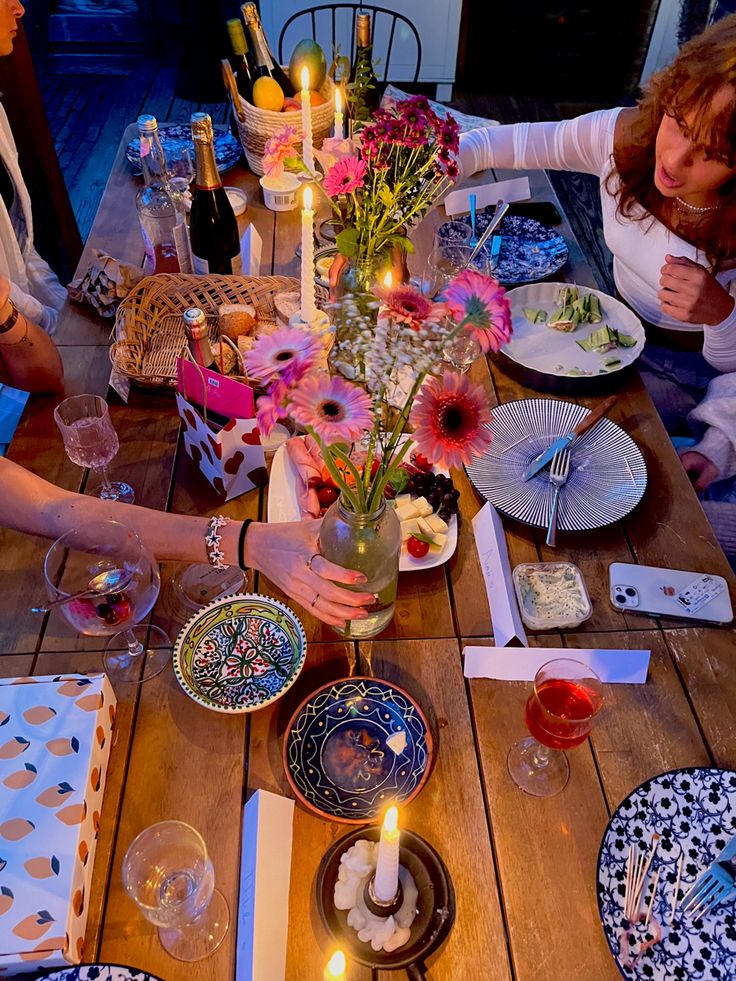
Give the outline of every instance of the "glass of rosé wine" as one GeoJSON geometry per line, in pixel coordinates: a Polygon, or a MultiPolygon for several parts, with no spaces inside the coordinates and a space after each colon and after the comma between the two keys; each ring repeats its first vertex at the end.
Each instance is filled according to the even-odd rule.
{"type": "Polygon", "coordinates": [[[55,408],[54,417],[62,435],[66,452],[71,461],[79,466],[92,469],[100,476],[102,484],[93,494],[107,500],[114,500],[129,504],[134,502],[134,491],[127,482],[109,481],[106,468],[118,452],[119,440],[110,418],[109,409],[105,400],[98,395],[84,394],[68,398],[55,408]]]}
{"type": "Polygon", "coordinates": [[[570,770],[564,750],[578,746],[587,738],[604,703],[603,685],[591,668],[577,660],[562,658],[548,661],[538,670],[525,710],[525,721],[531,736],[521,740],[512,747],[507,758],[507,767],[514,782],[523,790],[533,796],[550,797],[562,791],[568,782],[570,770]]]}
{"type": "Polygon", "coordinates": [[[69,625],[83,635],[109,637],[104,657],[104,669],[113,682],[139,684],[157,675],[171,660],[172,645],[168,636],[160,627],[145,623],[160,593],[160,577],[157,563],[131,529],[116,521],[100,520],[87,522],[66,533],[49,548],[44,561],[45,582],[49,598],[69,625]],[[96,584],[115,583],[103,593],[96,584]]]}

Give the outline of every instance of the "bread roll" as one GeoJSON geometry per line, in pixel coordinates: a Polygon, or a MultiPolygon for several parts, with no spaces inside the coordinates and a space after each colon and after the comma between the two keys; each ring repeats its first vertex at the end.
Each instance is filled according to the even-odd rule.
{"type": "Polygon", "coordinates": [[[299,292],[293,291],[276,294],[274,298],[274,305],[277,318],[283,326],[288,326],[292,316],[300,311],[301,303],[301,296],[299,292]]]}
{"type": "Polygon", "coordinates": [[[216,367],[224,375],[239,374],[240,368],[235,350],[227,342],[212,343],[211,348],[216,367]]]}
{"type": "Polygon", "coordinates": [[[218,307],[218,331],[234,340],[241,336],[252,335],[257,329],[257,320],[254,308],[248,304],[226,304],[218,307]]]}

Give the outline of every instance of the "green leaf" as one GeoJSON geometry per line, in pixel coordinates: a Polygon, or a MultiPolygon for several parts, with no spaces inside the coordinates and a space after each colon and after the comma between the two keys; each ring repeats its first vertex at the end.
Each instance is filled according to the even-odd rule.
{"type": "Polygon", "coordinates": [[[389,240],[391,244],[397,247],[408,254],[412,254],[416,251],[414,245],[406,235],[396,234],[398,235],[392,235],[389,240]]]}
{"type": "Polygon", "coordinates": [[[357,254],[358,248],[358,233],[356,227],[348,226],[336,235],[336,244],[338,249],[342,255],[348,258],[352,258],[357,254]]]}
{"type": "Polygon", "coordinates": [[[389,484],[395,491],[397,495],[401,493],[409,482],[409,473],[402,466],[392,475],[389,484]]]}
{"type": "Polygon", "coordinates": [[[297,171],[303,171],[309,173],[308,169],[300,157],[286,157],[283,162],[286,169],[297,171]]]}
{"type": "Polygon", "coordinates": [[[420,541],[430,544],[434,543],[434,537],[418,532],[413,532],[411,536],[412,537],[420,541]]]}

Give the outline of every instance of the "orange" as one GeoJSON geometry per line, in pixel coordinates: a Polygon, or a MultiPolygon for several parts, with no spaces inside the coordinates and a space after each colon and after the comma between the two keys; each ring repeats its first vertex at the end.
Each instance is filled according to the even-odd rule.
{"type": "MultiPolygon", "coordinates": [[[[325,98],[318,92],[310,90],[310,104],[314,107],[322,105],[326,102],[325,98]]],[[[302,90],[295,93],[294,99],[301,107],[302,97],[302,90]]]]}

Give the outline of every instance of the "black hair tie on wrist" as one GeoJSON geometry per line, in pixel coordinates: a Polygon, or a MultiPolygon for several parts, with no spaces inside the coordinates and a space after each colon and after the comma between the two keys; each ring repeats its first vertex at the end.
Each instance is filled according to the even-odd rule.
{"type": "Polygon", "coordinates": [[[242,524],[239,537],[238,548],[238,565],[241,570],[245,571],[246,569],[244,550],[247,531],[253,519],[245,519],[242,524]]]}

